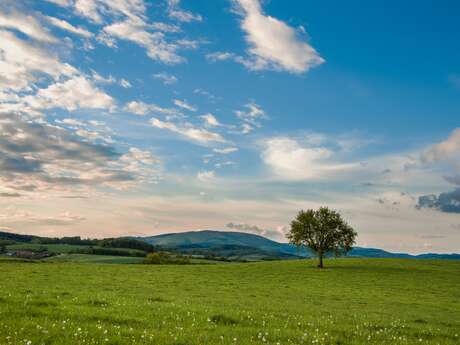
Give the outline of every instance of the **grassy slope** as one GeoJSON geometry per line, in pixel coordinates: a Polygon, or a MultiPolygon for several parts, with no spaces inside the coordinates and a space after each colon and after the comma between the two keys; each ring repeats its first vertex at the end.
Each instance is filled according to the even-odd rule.
{"type": "Polygon", "coordinates": [[[221,265],[163,266],[129,265],[91,265],[71,263],[24,263],[0,261],[0,344],[23,344],[30,340],[35,344],[263,344],[460,344],[460,262],[368,259],[327,260],[328,269],[318,270],[311,261],[292,261],[221,265]]]}

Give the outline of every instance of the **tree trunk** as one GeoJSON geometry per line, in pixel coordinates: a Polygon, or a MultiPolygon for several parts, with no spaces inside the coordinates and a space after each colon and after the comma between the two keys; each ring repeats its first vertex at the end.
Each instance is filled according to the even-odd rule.
{"type": "Polygon", "coordinates": [[[323,253],[321,252],[319,252],[319,262],[318,266],[319,268],[323,268],[324,267],[323,264],[323,253]]]}

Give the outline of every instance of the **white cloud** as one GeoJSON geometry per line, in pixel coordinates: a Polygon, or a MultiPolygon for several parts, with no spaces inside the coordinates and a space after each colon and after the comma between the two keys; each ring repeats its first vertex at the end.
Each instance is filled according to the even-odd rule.
{"type": "MultiPolygon", "coordinates": [[[[74,13],[87,19],[94,23],[101,25],[105,25],[101,31],[97,34],[97,41],[110,47],[117,48],[116,39],[118,39],[130,41],[146,49],[148,55],[151,59],[160,61],[169,64],[176,64],[185,60],[177,54],[178,50],[183,48],[190,49],[196,48],[198,44],[196,41],[174,38],[170,39],[165,35],[168,33],[177,33],[181,31],[180,27],[172,24],[157,22],[149,22],[146,12],[147,6],[143,0],[86,0],[64,1],[58,0],[59,4],[65,7],[73,9],[74,13]]],[[[182,11],[177,7],[178,3],[173,1],[168,6],[169,14],[178,18],[189,19],[196,18],[188,12],[182,11]]]]}
{"type": "Polygon", "coordinates": [[[124,109],[127,111],[137,115],[141,115],[141,116],[154,113],[170,116],[181,116],[181,112],[176,109],[172,108],[164,108],[154,104],[145,103],[140,101],[132,101],[127,104],[124,109]]]}
{"type": "Polygon", "coordinates": [[[32,85],[40,76],[44,74],[56,79],[62,76],[71,76],[77,73],[76,69],[70,65],[65,63],[61,63],[53,54],[18,38],[13,34],[9,32],[0,30],[0,42],[3,42],[0,46],[0,88],[4,90],[11,90],[15,91],[26,90],[30,90],[32,85]]]}
{"type": "Polygon", "coordinates": [[[216,96],[212,94],[208,91],[201,88],[196,88],[194,91],[194,93],[199,95],[207,97],[209,100],[213,102],[216,101],[217,97],[216,96]]]}
{"type": "Polygon", "coordinates": [[[224,61],[229,60],[234,58],[236,56],[232,53],[226,52],[215,52],[206,55],[206,59],[207,59],[212,62],[220,61],[224,61]]]}
{"type": "Polygon", "coordinates": [[[439,143],[435,144],[431,146],[422,153],[422,161],[425,163],[430,163],[449,160],[452,159],[460,159],[460,128],[456,128],[450,135],[447,139],[439,143]]]}
{"type": "MultiPolygon", "coordinates": [[[[0,119],[0,181],[0,185],[13,190],[30,191],[50,190],[61,191],[88,189],[92,186],[104,185],[119,189],[130,186],[137,181],[137,173],[129,169],[130,163],[125,160],[120,160],[120,155],[112,145],[95,143],[101,133],[80,128],[76,130],[49,124],[44,120],[36,121],[26,120],[22,115],[10,114],[4,114],[0,119]]],[[[132,157],[147,163],[145,156],[137,154],[132,157]]],[[[80,126],[79,122],[66,120],[70,124],[80,126]]]]}
{"type": "Polygon", "coordinates": [[[100,141],[107,143],[113,143],[113,139],[109,136],[106,136],[101,133],[97,131],[92,131],[82,128],[80,128],[75,131],[75,134],[87,141],[95,142],[100,141]]]}
{"type": "Polygon", "coordinates": [[[102,44],[107,46],[107,47],[115,49],[116,47],[117,49],[117,44],[116,39],[111,36],[103,31],[99,32],[96,38],[97,41],[102,44]]]}
{"type": "Polygon", "coordinates": [[[179,7],[180,3],[180,0],[167,0],[168,4],[168,13],[169,17],[179,21],[184,22],[201,21],[202,19],[201,15],[190,13],[192,12],[186,11],[184,10],[179,7]]]}
{"type": "Polygon", "coordinates": [[[131,88],[132,86],[131,84],[128,80],[122,79],[119,82],[120,86],[122,86],[124,88],[131,88]]]}
{"type": "Polygon", "coordinates": [[[268,118],[265,112],[260,106],[253,102],[251,102],[245,105],[246,110],[240,110],[234,111],[237,117],[242,120],[240,134],[248,134],[254,130],[254,127],[260,128],[262,126],[260,120],[268,118]]]}
{"type": "Polygon", "coordinates": [[[253,123],[260,119],[267,117],[265,112],[260,106],[253,102],[249,103],[244,106],[248,109],[245,111],[240,111],[242,110],[235,111],[235,114],[241,119],[245,121],[253,123]]]}
{"type": "Polygon", "coordinates": [[[143,17],[146,9],[145,4],[143,0],[45,0],[47,1],[66,8],[72,8],[77,15],[84,17],[93,22],[99,24],[103,24],[107,17],[116,17],[125,16],[129,18],[134,17],[143,17]]]}
{"type": "Polygon", "coordinates": [[[175,84],[178,80],[178,78],[176,76],[169,74],[165,72],[161,72],[153,75],[154,78],[160,80],[166,85],[170,85],[175,84]]]}
{"type": "Polygon", "coordinates": [[[175,99],[174,102],[175,105],[186,110],[193,112],[197,111],[197,108],[195,106],[191,105],[184,100],[181,100],[175,99]]]}
{"type": "Polygon", "coordinates": [[[248,134],[254,130],[254,128],[250,125],[246,123],[243,123],[241,126],[241,134],[248,134]]]}
{"type": "Polygon", "coordinates": [[[39,89],[36,95],[24,97],[25,102],[34,108],[42,109],[57,108],[62,108],[70,111],[74,111],[79,108],[104,109],[113,109],[115,105],[112,97],[95,87],[91,81],[82,76],[76,76],[63,82],[58,82],[51,85],[44,89],[39,89]]]}
{"type": "Polygon", "coordinates": [[[233,153],[238,151],[238,148],[236,147],[229,147],[221,149],[216,148],[212,150],[216,153],[223,154],[228,154],[233,153]]]}
{"type": "Polygon", "coordinates": [[[110,74],[108,77],[104,77],[97,73],[96,71],[92,70],[92,77],[95,82],[101,84],[117,84],[124,88],[130,88],[132,87],[131,83],[127,80],[123,79],[118,80],[110,74]]]}
{"type": "Polygon", "coordinates": [[[200,115],[201,120],[202,118],[203,120],[207,126],[212,127],[217,127],[222,126],[222,125],[213,114],[209,113],[201,116],[200,115]]]}
{"type": "Polygon", "coordinates": [[[94,34],[84,28],[80,27],[76,27],[64,20],[53,17],[48,16],[45,18],[49,21],[48,22],[55,26],[64,30],[75,34],[86,38],[90,38],[94,34]]]}
{"type": "Polygon", "coordinates": [[[334,152],[327,148],[323,147],[317,147],[303,146],[297,141],[293,139],[285,137],[276,137],[264,141],[265,148],[262,154],[262,158],[265,164],[269,166],[274,174],[281,179],[292,180],[306,180],[327,178],[333,175],[340,174],[358,168],[359,164],[352,163],[348,164],[338,163],[333,160],[334,152]]]}
{"type": "Polygon", "coordinates": [[[132,147],[131,149],[130,147],[129,153],[121,157],[122,160],[130,160],[128,161],[134,160],[140,162],[144,164],[154,164],[159,163],[159,159],[153,156],[151,152],[132,147]]]}
{"type": "Polygon", "coordinates": [[[78,120],[71,118],[66,118],[62,120],[56,120],[56,123],[65,124],[63,125],[78,126],[83,126],[84,124],[84,123],[78,120]]]}
{"type": "Polygon", "coordinates": [[[139,18],[129,18],[129,19],[106,26],[103,30],[107,34],[120,39],[131,41],[143,47],[147,50],[147,54],[151,59],[160,61],[169,64],[175,64],[183,61],[183,58],[179,56],[176,52],[179,47],[178,44],[166,41],[164,34],[158,31],[152,32],[148,31],[148,24],[143,20],[139,18]]]}
{"type": "Polygon", "coordinates": [[[131,147],[127,153],[121,156],[119,160],[121,164],[120,165],[124,171],[131,173],[136,176],[139,181],[144,182],[157,183],[159,179],[158,165],[162,162],[149,151],[140,149],[135,147],[131,147]]]}
{"type": "Polygon", "coordinates": [[[93,0],[76,0],[74,4],[75,10],[76,13],[81,16],[85,17],[94,22],[100,24],[103,22],[101,14],[99,12],[98,8],[97,1],[93,0]]]}
{"type": "Polygon", "coordinates": [[[199,143],[204,144],[212,142],[225,142],[225,140],[219,133],[211,132],[205,129],[201,128],[193,127],[192,125],[188,124],[181,126],[176,125],[175,123],[169,122],[165,122],[155,118],[151,118],[150,122],[152,126],[162,129],[167,129],[171,131],[179,134],[191,140],[195,141],[199,143]]]}
{"type": "Polygon", "coordinates": [[[202,171],[197,174],[197,179],[202,182],[205,183],[210,183],[215,182],[216,178],[215,173],[214,171],[202,171]]]}
{"type": "Polygon", "coordinates": [[[116,78],[115,78],[111,75],[107,76],[109,77],[104,77],[100,75],[100,74],[93,70],[92,71],[92,76],[93,80],[97,83],[104,84],[111,84],[116,83],[116,78]]]}
{"type": "Polygon", "coordinates": [[[0,11],[0,28],[12,29],[17,30],[34,39],[40,41],[48,43],[52,43],[56,42],[56,38],[51,35],[37,20],[34,16],[27,15],[16,12],[7,13],[0,11]]]}
{"type": "MultiPolygon", "coordinates": [[[[278,19],[265,15],[261,7],[260,0],[234,0],[238,7],[242,16],[241,27],[246,34],[245,38],[249,46],[248,50],[249,58],[245,59],[236,58],[235,60],[244,64],[248,69],[257,70],[270,69],[287,71],[293,73],[303,73],[318,65],[322,64],[324,60],[311,45],[300,38],[300,34],[294,29],[278,19]]],[[[231,56],[226,56],[226,58],[231,58],[231,56]]]]}

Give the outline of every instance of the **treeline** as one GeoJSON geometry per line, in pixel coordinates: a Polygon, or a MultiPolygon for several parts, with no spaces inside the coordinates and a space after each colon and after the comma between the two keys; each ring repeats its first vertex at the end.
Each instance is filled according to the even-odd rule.
{"type": "Polygon", "coordinates": [[[108,248],[124,248],[137,250],[149,253],[155,251],[154,246],[143,241],[138,240],[126,237],[117,238],[95,239],[83,239],[79,236],[57,238],[47,237],[41,237],[29,235],[23,235],[4,232],[0,232],[0,246],[5,246],[19,242],[19,243],[42,244],[44,245],[49,244],[62,244],[84,246],[104,247],[99,249],[101,250],[108,248]]]}
{"type": "Polygon", "coordinates": [[[121,250],[121,248],[96,247],[88,246],[90,247],[73,250],[73,251],[69,253],[75,254],[83,254],[96,255],[119,256],[145,257],[147,252],[133,249],[134,250],[121,250]]]}
{"type": "Polygon", "coordinates": [[[104,239],[99,241],[98,245],[102,247],[117,248],[124,248],[135,249],[140,250],[146,252],[152,252],[155,250],[154,246],[146,242],[129,238],[110,238],[104,239]]]}
{"type": "Polygon", "coordinates": [[[31,235],[24,235],[6,232],[0,232],[0,240],[18,242],[29,242],[29,243],[33,240],[39,238],[39,237],[31,235]]]}
{"type": "Polygon", "coordinates": [[[47,237],[37,237],[31,240],[30,243],[35,244],[57,244],[80,245],[97,245],[100,240],[92,239],[83,239],[79,236],[76,236],[72,237],[53,238],[47,237]]]}

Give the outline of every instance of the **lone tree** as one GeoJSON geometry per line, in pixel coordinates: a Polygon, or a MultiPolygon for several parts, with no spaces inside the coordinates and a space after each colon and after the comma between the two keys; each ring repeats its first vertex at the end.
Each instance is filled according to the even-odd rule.
{"type": "Polygon", "coordinates": [[[318,255],[319,261],[318,267],[323,268],[323,258],[326,253],[333,253],[337,256],[345,254],[352,249],[357,234],[352,227],[344,221],[339,213],[326,207],[322,207],[315,211],[311,209],[306,211],[300,211],[295,219],[291,223],[291,228],[287,236],[290,242],[298,246],[305,246],[309,248],[318,255]]]}

